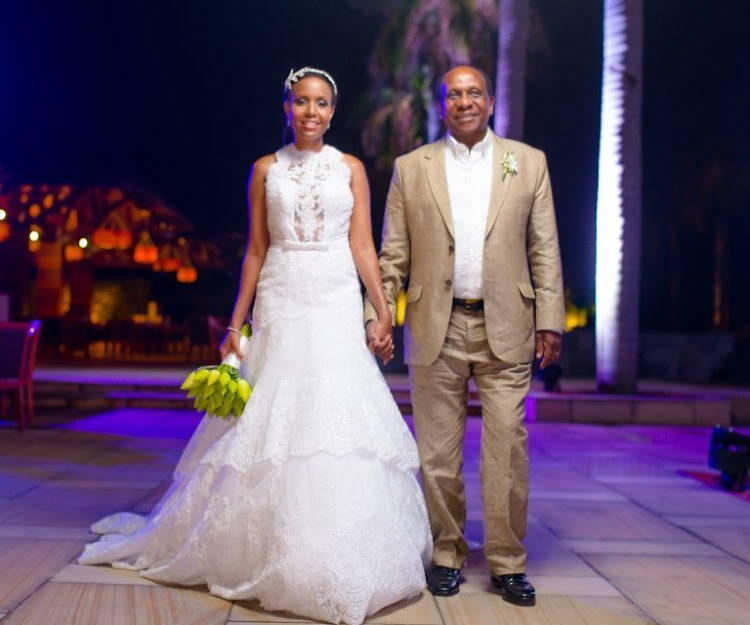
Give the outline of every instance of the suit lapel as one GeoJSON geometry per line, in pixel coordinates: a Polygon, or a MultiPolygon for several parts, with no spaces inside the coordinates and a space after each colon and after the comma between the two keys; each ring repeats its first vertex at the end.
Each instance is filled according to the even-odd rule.
{"type": "Polygon", "coordinates": [[[503,149],[502,140],[493,133],[493,154],[491,192],[487,223],[485,233],[485,238],[488,236],[509,193],[515,176],[511,175],[506,176],[504,183],[502,180],[502,167],[503,149]]]}
{"type": "Polygon", "coordinates": [[[425,173],[433,198],[444,221],[451,235],[455,238],[453,222],[445,168],[445,138],[432,144],[432,149],[426,151],[423,163],[425,173]]]}

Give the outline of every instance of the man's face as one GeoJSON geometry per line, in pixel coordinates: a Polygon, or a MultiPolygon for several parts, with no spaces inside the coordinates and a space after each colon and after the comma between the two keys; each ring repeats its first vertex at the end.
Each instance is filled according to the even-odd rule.
{"type": "Polygon", "coordinates": [[[442,81],[441,94],[441,110],[443,119],[452,136],[459,142],[471,147],[483,139],[487,130],[489,118],[492,113],[494,105],[494,97],[487,93],[487,85],[481,73],[470,67],[456,67],[447,73],[442,81]]]}

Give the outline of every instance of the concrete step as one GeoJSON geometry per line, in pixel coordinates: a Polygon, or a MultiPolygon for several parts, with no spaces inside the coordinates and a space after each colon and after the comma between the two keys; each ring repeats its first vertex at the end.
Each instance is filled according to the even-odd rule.
{"type": "MultiPolygon", "coordinates": [[[[710,426],[715,425],[740,425],[750,420],[750,397],[707,392],[687,392],[679,390],[670,393],[646,392],[632,396],[599,394],[587,391],[581,392],[547,393],[539,390],[532,390],[527,401],[527,420],[534,421],[585,423],[603,423],[672,424],[710,426]]],[[[106,410],[126,407],[130,408],[191,410],[194,404],[179,387],[181,377],[149,379],[123,376],[122,380],[111,377],[80,381],[73,378],[58,380],[51,377],[35,381],[35,401],[38,408],[76,408],[94,410],[106,410]]],[[[387,378],[395,400],[402,414],[412,414],[413,410],[405,377],[387,378]]],[[[471,385],[468,398],[467,415],[471,417],[481,417],[481,404],[476,389],[471,385]]]]}

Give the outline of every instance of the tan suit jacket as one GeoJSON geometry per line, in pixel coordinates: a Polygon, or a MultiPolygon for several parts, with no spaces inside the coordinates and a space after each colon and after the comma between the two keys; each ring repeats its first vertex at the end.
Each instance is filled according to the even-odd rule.
{"type": "MultiPolygon", "coordinates": [[[[483,254],[483,293],[486,327],[491,350],[498,359],[511,363],[529,363],[534,356],[535,328],[560,330],[565,327],[565,312],[561,265],[553,201],[545,156],[543,152],[521,143],[493,135],[493,178],[483,254]],[[516,174],[506,174],[504,182],[501,162],[505,152],[512,152],[518,164],[516,174]]],[[[405,346],[405,363],[412,365],[430,365],[437,359],[444,341],[452,309],[455,240],[445,169],[445,138],[397,158],[387,200],[380,264],[385,290],[395,320],[396,296],[408,277],[405,346]]],[[[366,320],[378,318],[369,300],[365,312],[366,320]]]]}

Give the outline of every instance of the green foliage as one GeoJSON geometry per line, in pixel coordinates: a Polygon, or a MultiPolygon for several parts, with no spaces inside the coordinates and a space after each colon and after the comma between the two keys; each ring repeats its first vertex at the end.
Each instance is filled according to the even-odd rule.
{"type": "Polygon", "coordinates": [[[434,89],[441,76],[453,66],[464,63],[477,65],[493,76],[497,44],[498,0],[385,0],[376,4],[353,0],[353,4],[364,12],[378,11],[383,17],[383,24],[369,61],[371,82],[362,133],[363,148],[366,154],[376,159],[376,168],[389,171],[395,158],[434,138],[428,136],[428,122],[434,119],[435,106],[434,89]]]}

